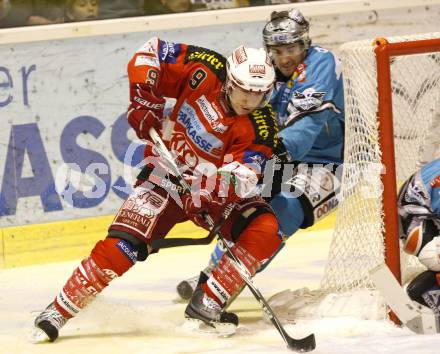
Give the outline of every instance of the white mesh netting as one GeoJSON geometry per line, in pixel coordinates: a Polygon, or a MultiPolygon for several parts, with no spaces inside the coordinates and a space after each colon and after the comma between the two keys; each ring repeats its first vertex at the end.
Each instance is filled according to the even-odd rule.
{"type": "MultiPolygon", "coordinates": [[[[305,315],[351,314],[359,310],[362,317],[379,317],[385,314],[384,305],[376,303],[373,287],[368,275],[368,271],[384,261],[383,223],[382,214],[381,151],[376,113],[378,104],[377,89],[376,64],[373,40],[346,43],[342,46],[340,54],[344,67],[344,81],[346,124],[345,131],[344,168],[339,205],[336,216],[336,224],[330,247],[327,266],[321,284],[321,289],[310,292],[299,291],[277,294],[271,299],[273,306],[280,309],[285,318],[305,315]],[[363,313],[369,305],[373,309],[374,315],[363,313]],[[336,296],[341,301],[336,305],[336,296]]],[[[403,182],[421,165],[437,156],[440,142],[440,53],[433,53],[393,57],[391,61],[391,72],[396,162],[397,184],[403,182]]],[[[440,33],[386,38],[390,43],[423,39],[440,38],[440,33]]],[[[404,280],[408,278],[408,270],[416,268],[418,262],[402,256],[402,272],[404,280]]]]}

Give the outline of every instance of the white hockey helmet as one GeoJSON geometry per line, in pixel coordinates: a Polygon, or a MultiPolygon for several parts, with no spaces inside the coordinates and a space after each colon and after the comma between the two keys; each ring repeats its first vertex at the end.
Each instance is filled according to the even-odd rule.
{"type": "Polygon", "coordinates": [[[270,100],[275,79],[275,71],[272,63],[266,51],[262,48],[257,49],[253,48],[249,48],[242,45],[234,50],[231,56],[228,57],[227,62],[227,79],[226,83],[227,91],[228,92],[235,87],[238,87],[244,91],[256,93],[264,93],[264,97],[260,105],[261,107],[267,104],[270,100]]]}
{"type": "Polygon", "coordinates": [[[305,50],[309,48],[311,44],[311,40],[309,37],[309,23],[298,9],[292,9],[289,11],[282,11],[278,12],[276,11],[272,12],[269,20],[266,24],[263,30],[263,41],[266,49],[271,46],[285,45],[298,42],[302,42],[305,50]]]}

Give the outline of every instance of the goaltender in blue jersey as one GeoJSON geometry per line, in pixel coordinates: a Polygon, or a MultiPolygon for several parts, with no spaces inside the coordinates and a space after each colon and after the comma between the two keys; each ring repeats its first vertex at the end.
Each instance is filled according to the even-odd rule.
{"type": "Polygon", "coordinates": [[[411,299],[433,310],[435,314],[440,315],[440,158],[428,163],[408,179],[399,192],[398,207],[400,226],[400,237],[404,251],[417,257],[427,270],[416,276],[408,285],[406,290],[411,299]]]}

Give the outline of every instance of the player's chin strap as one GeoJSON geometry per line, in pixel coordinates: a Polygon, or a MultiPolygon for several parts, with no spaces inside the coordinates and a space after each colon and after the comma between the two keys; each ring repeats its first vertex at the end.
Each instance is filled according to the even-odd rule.
{"type": "MultiPolygon", "coordinates": [[[[226,252],[231,259],[232,263],[237,270],[249,289],[260,304],[282,337],[289,349],[300,352],[306,352],[314,350],[316,346],[315,337],[313,333],[301,339],[295,339],[289,336],[267,301],[253,283],[251,276],[247,270],[235,256],[221,234],[217,230],[211,217],[206,212],[201,214],[211,229],[210,235],[215,233],[225,246],[226,252]]],[[[171,154],[154,128],[151,128],[149,132],[151,138],[156,148],[161,155],[167,162],[169,167],[172,169],[175,176],[185,192],[190,192],[191,190],[188,184],[181,174],[171,154]]]]}

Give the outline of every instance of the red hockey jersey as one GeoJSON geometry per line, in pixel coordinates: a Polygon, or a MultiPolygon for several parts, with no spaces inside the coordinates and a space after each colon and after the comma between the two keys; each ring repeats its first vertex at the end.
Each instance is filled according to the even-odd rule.
{"type": "MultiPolygon", "coordinates": [[[[178,162],[187,166],[190,174],[202,164],[211,162],[218,168],[234,161],[244,165],[258,173],[263,170],[265,163],[272,155],[273,149],[280,144],[275,116],[270,106],[254,110],[250,115],[236,115],[228,106],[225,99],[224,84],[226,77],[226,58],[211,50],[186,44],[163,41],[158,38],[152,38],[139,49],[128,64],[128,70],[130,85],[145,84],[151,86],[153,93],[159,97],[171,97],[177,100],[166,127],[161,135],[178,162]]],[[[133,129],[140,129],[134,125],[133,129]]]]}

